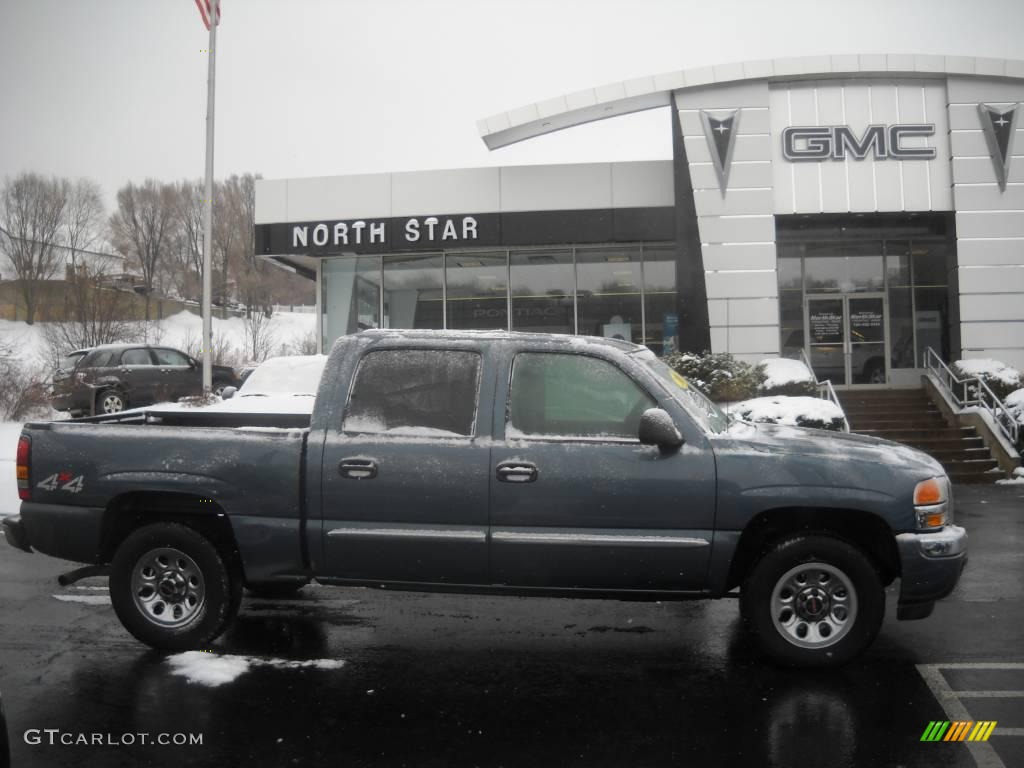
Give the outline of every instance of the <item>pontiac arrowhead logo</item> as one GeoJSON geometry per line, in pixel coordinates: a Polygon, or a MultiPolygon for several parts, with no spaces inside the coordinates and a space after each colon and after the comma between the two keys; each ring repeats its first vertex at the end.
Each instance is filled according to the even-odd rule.
{"type": "Polygon", "coordinates": [[[1016,104],[1008,109],[997,108],[984,104],[979,104],[978,107],[983,129],[995,168],[997,180],[1002,191],[1006,188],[1013,148],[1013,141],[1017,120],[1017,115],[1020,104],[1016,104]]]}
{"type": "Polygon", "coordinates": [[[714,117],[708,112],[701,110],[700,115],[711,156],[719,181],[721,193],[725,196],[729,172],[740,113],[740,108],[725,113],[719,112],[720,117],[714,117]]]}

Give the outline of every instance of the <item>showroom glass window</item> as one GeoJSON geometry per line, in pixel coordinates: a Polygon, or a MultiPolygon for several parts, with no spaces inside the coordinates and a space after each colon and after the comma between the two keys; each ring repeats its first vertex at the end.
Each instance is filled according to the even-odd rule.
{"type": "Polygon", "coordinates": [[[447,329],[508,329],[508,268],[507,251],[481,251],[448,251],[445,256],[445,267],[447,300],[446,305],[447,329]]]}
{"type": "Polygon", "coordinates": [[[642,343],[659,355],[668,354],[678,350],[678,320],[676,276],[676,255],[674,246],[646,246],[642,248],[643,260],[644,316],[645,323],[642,343]]]}
{"type": "Polygon", "coordinates": [[[604,248],[581,248],[576,251],[578,334],[622,339],[642,344],[643,335],[642,276],[640,247],[604,248]]]}
{"type": "Polygon", "coordinates": [[[384,320],[383,327],[411,329],[439,329],[444,328],[443,253],[427,254],[396,254],[383,256],[383,302],[384,320]]]}
{"type": "Polygon", "coordinates": [[[537,250],[513,249],[510,254],[512,321],[511,326],[513,330],[538,332],[575,333],[574,281],[573,252],[568,248],[537,250]]]}
{"type": "Polygon", "coordinates": [[[615,438],[637,439],[640,418],[645,410],[656,406],[655,401],[635,382],[616,366],[605,360],[577,354],[539,353],[521,353],[516,356],[513,365],[506,436],[528,435],[558,437],[615,438]]]}
{"type": "Polygon", "coordinates": [[[432,436],[468,436],[473,434],[477,404],[481,363],[479,354],[469,351],[406,349],[371,351],[360,362],[353,385],[343,426],[344,432],[432,436]]]}
{"type": "Polygon", "coordinates": [[[381,261],[380,256],[362,256],[353,258],[325,259],[322,269],[323,292],[321,308],[325,341],[331,342],[340,336],[362,330],[381,327],[380,303],[381,261]]]}

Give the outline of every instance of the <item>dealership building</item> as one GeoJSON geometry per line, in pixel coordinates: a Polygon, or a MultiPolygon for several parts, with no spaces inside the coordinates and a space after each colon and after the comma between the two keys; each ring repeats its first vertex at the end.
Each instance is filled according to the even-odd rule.
{"type": "Polygon", "coordinates": [[[256,253],[316,281],[323,347],[341,335],[372,327],[524,330],[623,337],[658,351],[712,349],[753,362],[769,356],[806,354],[819,377],[850,387],[917,385],[928,347],[946,360],[987,356],[1024,368],[1024,69],[1024,61],[944,56],[870,54],[776,59],[684,70],[598,87],[522,107],[480,121],[482,140],[492,149],[593,121],[667,105],[666,129],[673,132],[673,159],[656,161],[498,167],[258,181],[256,191],[256,253]]]}

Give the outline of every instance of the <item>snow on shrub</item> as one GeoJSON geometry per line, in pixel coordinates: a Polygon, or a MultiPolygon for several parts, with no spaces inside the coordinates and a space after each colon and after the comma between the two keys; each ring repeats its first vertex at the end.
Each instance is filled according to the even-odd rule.
{"type": "Polygon", "coordinates": [[[1020,371],[999,361],[991,359],[970,359],[953,362],[952,369],[959,378],[976,377],[984,381],[997,397],[1004,400],[1011,392],[1024,387],[1024,380],[1020,371]]]}
{"type": "Polygon", "coordinates": [[[799,360],[783,358],[771,358],[760,361],[756,368],[764,378],[758,389],[759,394],[768,395],[813,396],[817,395],[817,387],[816,380],[813,374],[803,362],[799,360]]]}
{"type": "Polygon", "coordinates": [[[764,375],[748,364],[738,360],[728,353],[713,353],[706,351],[700,354],[688,353],[675,353],[665,358],[666,363],[716,402],[737,401],[755,397],[764,375]]]}
{"type": "Polygon", "coordinates": [[[1015,391],[1010,394],[1004,399],[1004,403],[1010,416],[1020,425],[1019,431],[1018,448],[1024,449],[1024,388],[1015,391]]]}
{"type": "Polygon", "coordinates": [[[793,397],[783,396],[761,397],[734,404],[729,407],[729,412],[747,421],[843,431],[844,412],[831,401],[815,397],[801,396],[793,397]]]}

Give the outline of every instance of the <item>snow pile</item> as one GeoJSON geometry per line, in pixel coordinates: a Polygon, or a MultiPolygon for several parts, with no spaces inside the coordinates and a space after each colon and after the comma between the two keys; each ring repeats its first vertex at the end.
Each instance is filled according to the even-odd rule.
{"type": "Polygon", "coordinates": [[[1018,467],[1013,472],[1009,479],[996,480],[996,484],[1001,485],[1024,485],[1024,468],[1018,467]]]}
{"type": "Polygon", "coordinates": [[[216,687],[233,681],[255,666],[264,666],[285,669],[311,668],[327,670],[339,669],[345,665],[345,660],[324,659],[297,661],[281,659],[265,659],[257,657],[240,655],[224,655],[203,651],[189,651],[171,656],[166,660],[172,669],[172,674],[184,677],[190,682],[210,687],[216,687]]]}
{"type": "Polygon", "coordinates": [[[732,404],[727,408],[730,413],[746,421],[837,430],[843,429],[844,412],[830,400],[804,396],[796,397],[776,396],[756,398],[732,404]]]}

